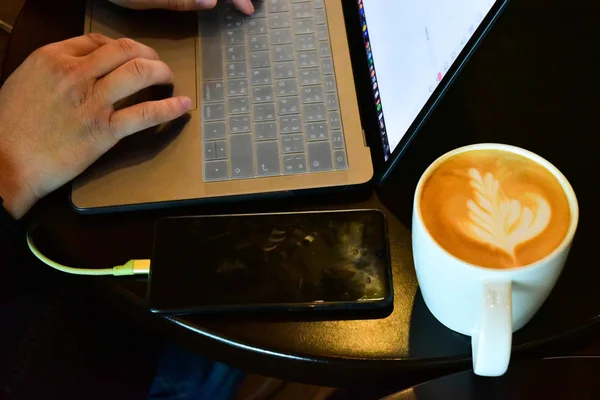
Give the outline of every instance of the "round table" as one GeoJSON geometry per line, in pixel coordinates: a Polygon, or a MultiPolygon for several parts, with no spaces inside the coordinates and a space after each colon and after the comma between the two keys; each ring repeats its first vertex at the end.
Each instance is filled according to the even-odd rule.
{"type": "Polygon", "coordinates": [[[597,378],[597,372],[600,367],[600,357],[564,357],[515,363],[503,377],[495,379],[488,379],[476,376],[471,371],[463,372],[444,377],[421,384],[401,392],[386,397],[382,400],[436,400],[442,398],[475,399],[520,399],[547,398],[596,399],[600,389],[600,383],[597,378]]]}
{"type": "MultiPolygon", "coordinates": [[[[596,27],[600,14],[597,3],[584,9],[525,0],[512,2],[405,154],[384,186],[362,190],[351,196],[316,196],[238,204],[210,205],[112,215],[81,216],[68,206],[68,189],[58,191],[41,202],[32,212],[47,234],[44,246],[58,260],[88,267],[103,267],[150,256],[154,223],[158,217],[173,215],[366,207],[383,209],[388,214],[395,296],[393,313],[378,319],[350,320],[239,320],[199,316],[163,317],[150,314],[145,303],[146,278],[81,279],[104,300],[131,313],[131,317],[183,343],[201,354],[245,370],[298,381],[344,386],[377,382],[397,382],[399,375],[407,379],[416,374],[436,374],[470,367],[470,340],[443,327],[428,311],[419,292],[412,261],[410,237],[411,202],[418,177],[437,156],[457,146],[480,142],[501,142],[528,148],[553,162],[570,180],[580,200],[581,221],[568,264],[553,293],[534,319],[514,336],[514,358],[538,348],[550,353],[559,351],[563,338],[595,325],[600,319],[600,296],[596,295],[600,273],[596,240],[600,218],[597,189],[599,136],[597,119],[598,61],[592,49],[596,48],[600,35],[596,27]]],[[[83,2],[72,0],[53,1],[28,0],[15,26],[3,71],[5,78],[35,47],[82,33],[83,2]]]]}

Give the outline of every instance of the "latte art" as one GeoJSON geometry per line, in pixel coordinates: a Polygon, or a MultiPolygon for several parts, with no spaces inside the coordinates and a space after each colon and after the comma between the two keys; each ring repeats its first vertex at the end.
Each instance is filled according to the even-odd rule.
{"type": "Polygon", "coordinates": [[[570,208],[566,195],[556,177],[541,165],[523,156],[500,150],[474,150],[459,154],[445,161],[432,173],[423,186],[420,201],[421,215],[427,229],[436,241],[448,252],[465,261],[478,266],[502,269],[528,265],[545,257],[558,247],[566,235],[570,222],[570,208]]]}
{"type": "Polygon", "coordinates": [[[461,224],[465,234],[478,241],[504,251],[514,259],[517,245],[524,243],[542,233],[551,221],[551,206],[543,197],[535,193],[524,193],[525,197],[535,204],[534,209],[524,206],[519,200],[509,198],[502,192],[499,180],[495,179],[492,173],[487,172],[483,178],[478,168],[471,168],[468,172],[471,177],[470,184],[473,188],[474,199],[468,199],[467,204],[469,221],[461,224]]]}

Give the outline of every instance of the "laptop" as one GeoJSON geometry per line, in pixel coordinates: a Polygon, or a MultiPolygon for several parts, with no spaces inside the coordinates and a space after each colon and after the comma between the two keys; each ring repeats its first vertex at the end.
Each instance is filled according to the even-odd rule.
{"type": "Polygon", "coordinates": [[[168,95],[188,95],[194,108],[182,119],[126,138],[72,184],[71,203],[79,212],[105,212],[270,195],[349,188],[369,182],[382,183],[448,87],[509,0],[273,0],[255,1],[256,14],[244,17],[230,4],[222,0],[214,10],[188,13],[124,10],[104,0],[88,0],[84,31],[101,33],[113,38],[130,37],[154,48],[175,73],[173,88],[151,88],[126,101],[135,102],[155,99],[168,95]]]}

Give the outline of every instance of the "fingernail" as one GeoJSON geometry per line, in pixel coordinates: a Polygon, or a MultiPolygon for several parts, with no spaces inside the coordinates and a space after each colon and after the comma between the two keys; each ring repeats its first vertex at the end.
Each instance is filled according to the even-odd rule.
{"type": "Polygon", "coordinates": [[[247,1],[249,8],[250,14],[253,14],[255,12],[255,8],[252,1],[251,0],[247,0],[247,1]]]}
{"type": "Polygon", "coordinates": [[[195,0],[196,6],[199,8],[211,8],[215,6],[216,5],[216,1],[214,0],[195,0]]]}
{"type": "Polygon", "coordinates": [[[183,107],[187,110],[191,109],[191,99],[188,97],[181,97],[180,100],[183,107]]]}

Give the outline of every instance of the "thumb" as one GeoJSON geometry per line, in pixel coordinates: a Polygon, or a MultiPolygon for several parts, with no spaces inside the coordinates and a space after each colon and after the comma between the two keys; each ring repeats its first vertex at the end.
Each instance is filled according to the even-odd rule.
{"type": "Polygon", "coordinates": [[[197,10],[214,8],[217,4],[217,0],[109,0],[116,4],[127,8],[140,10],[147,9],[167,9],[181,11],[197,10]]]}

